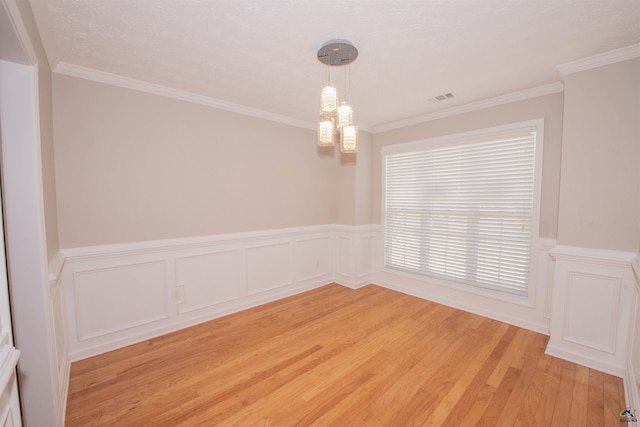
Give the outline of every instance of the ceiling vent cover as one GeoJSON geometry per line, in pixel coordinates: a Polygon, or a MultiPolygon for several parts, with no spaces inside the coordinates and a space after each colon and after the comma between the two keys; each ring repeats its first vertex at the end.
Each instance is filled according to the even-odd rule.
{"type": "Polygon", "coordinates": [[[453,93],[449,92],[441,95],[438,95],[434,97],[427,99],[431,102],[438,102],[453,98],[454,98],[455,95],[453,93]]]}

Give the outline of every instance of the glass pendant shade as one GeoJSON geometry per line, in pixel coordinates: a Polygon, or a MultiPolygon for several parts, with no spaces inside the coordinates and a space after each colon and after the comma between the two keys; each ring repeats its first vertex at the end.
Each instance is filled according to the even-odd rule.
{"type": "Polygon", "coordinates": [[[326,85],[328,86],[323,87],[321,91],[321,112],[332,112],[336,110],[337,106],[337,91],[335,87],[330,85],[326,85]]]}
{"type": "Polygon", "coordinates": [[[331,147],[335,145],[334,136],[334,123],[333,118],[327,117],[321,117],[318,126],[318,146],[323,147],[331,147]]]}
{"type": "Polygon", "coordinates": [[[357,153],[357,144],[358,130],[357,126],[346,126],[341,129],[340,136],[340,151],[343,153],[357,153]]]}
{"type": "Polygon", "coordinates": [[[343,102],[338,108],[338,122],[337,124],[338,128],[341,128],[352,125],[353,109],[351,105],[348,105],[343,102]]]}

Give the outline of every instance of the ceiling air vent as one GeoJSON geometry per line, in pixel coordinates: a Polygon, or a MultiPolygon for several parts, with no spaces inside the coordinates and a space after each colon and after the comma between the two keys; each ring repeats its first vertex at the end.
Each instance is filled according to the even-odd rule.
{"type": "Polygon", "coordinates": [[[431,102],[438,102],[453,98],[454,98],[454,94],[450,92],[444,94],[433,97],[428,99],[431,102]]]}

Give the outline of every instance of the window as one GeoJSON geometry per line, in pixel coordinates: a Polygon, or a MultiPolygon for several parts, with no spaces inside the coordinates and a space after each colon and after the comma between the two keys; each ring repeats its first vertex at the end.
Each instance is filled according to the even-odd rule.
{"type": "Polygon", "coordinates": [[[532,242],[538,232],[539,178],[541,167],[541,142],[537,141],[542,131],[542,120],[447,138],[385,147],[383,151],[384,178],[384,204],[385,266],[392,268],[525,297],[529,294],[528,289],[532,242]]]}

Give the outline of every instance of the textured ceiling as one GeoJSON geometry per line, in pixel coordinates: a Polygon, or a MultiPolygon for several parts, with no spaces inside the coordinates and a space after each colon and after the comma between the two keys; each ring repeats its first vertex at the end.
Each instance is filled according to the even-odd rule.
{"type": "MultiPolygon", "coordinates": [[[[640,42],[640,0],[380,0],[62,0],[30,0],[52,68],[63,62],[178,89],[311,123],[317,119],[319,90],[325,80],[325,67],[316,58],[316,52],[325,41],[338,38],[351,40],[359,50],[359,57],[351,66],[351,95],[357,121],[369,128],[562,80],[555,66],[640,42]],[[440,103],[428,102],[429,98],[452,91],[456,97],[440,103]]],[[[344,70],[333,68],[332,77],[340,91],[344,70]]]]}

